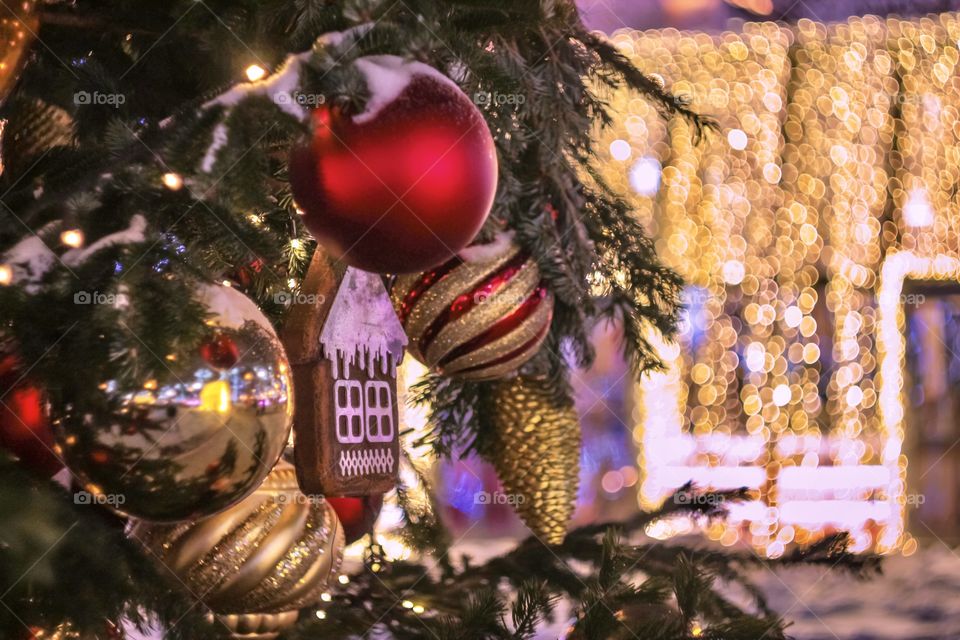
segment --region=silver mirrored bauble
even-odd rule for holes
[[[113,380],[100,385],[109,409],[98,415],[66,411],[57,426],[57,443],[66,464],[89,492],[89,498],[128,515],[151,521],[173,521],[191,519],[217,513],[240,501],[259,486],[285,449],[292,422],[293,392],[288,361],[275,331],[253,302],[240,293],[226,286],[203,286],[196,295],[214,316],[208,321],[210,335],[192,357],[169,361],[160,378],[143,381],[137,388],[123,388]]]

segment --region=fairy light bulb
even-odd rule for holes
[[[254,82],[261,80],[267,75],[267,71],[261,66],[257,64],[251,64],[246,68],[245,73],[249,81]]]
[[[181,175],[173,172],[167,172],[162,177],[162,182],[165,187],[173,191],[177,191],[183,187],[183,179]]]
[[[13,280],[13,270],[9,265],[3,264],[0,267],[0,286],[7,286],[11,284]]]
[[[63,231],[60,235],[60,239],[61,243],[70,248],[80,248],[84,243],[84,235],[82,231],[78,229],[71,229]]]

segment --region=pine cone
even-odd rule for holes
[[[571,402],[558,404],[555,393],[546,382],[532,378],[519,377],[496,383],[489,407],[495,427],[492,458],[505,492],[515,498],[515,508],[519,516],[535,535],[548,544],[558,544],[563,541],[568,523],[573,514],[578,487],[581,432],[578,417]]]
[[[47,103],[37,98],[13,97],[7,108],[9,119],[3,131],[2,142],[2,165],[15,179],[31,168],[32,164],[45,152],[54,147],[72,145],[75,139],[74,122],[69,113],[60,107]]]

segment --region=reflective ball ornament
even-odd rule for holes
[[[104,407],[82,413],[67,406],[56,428],[57,444],[67,465],[86,490],[123,514],[146,520],[166,522],[193,519],[217,513],[242,500],[260,485],[280,456],[286,444],[292,424],[293,400],[289,365],[283,348],[272,326],[249,298],[226,286],[202,286],[195,297],[209,310],[209,337],[201,341],[192,357],[168,361],[159,379],[144,380],[134,387],[111,381],[100,384],[104,397],[88,405]]]
[[[343,527],[347,545],[351,544],[359,540],[372,530],[383,506],[383,495],[378,494],[359,497],[327,497],[326,500],[335,511]]]

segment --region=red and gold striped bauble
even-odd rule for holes
[[[400,276],[392,288],[392,298],[399,317],[410,340],[409,351],[422,363],[443,374],[467,379],[494,379],[516,370],[536,354],[548,334],[555,300],[542,282],[538,266],[530,256],[513,243],[509,234],[500,234],[493,243],[469,247],[441,266],[421,273]]]

